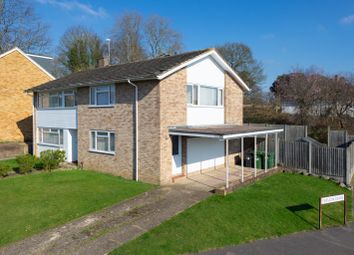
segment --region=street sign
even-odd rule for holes
[[[343,206],[344,206],[343,215],[343,220],[344,226],[346,223],[346,197],[344,194],[340,194],[338,195],[331,196],[325,197],[320,197],[319,202],[319,229],[321,229],[322,225],[322,205],[331,204],[331,203],[340,202],[344,201]]]
[[[340,195],[331,196],[325,197],[321,197],[321,203],[322,205],[326,204],[330,204],[331,203],[344,201],[345,197],[344,198],[344,194],[342,194]]]

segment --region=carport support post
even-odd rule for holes
[[[241,137],[241,182],[244,182],[244,137]]]
[[[265,163],[265,172],[267,172],[268,166],[267,167],[268,159],[268,134],[266,134],[265,139],[265,158],[264,156]]]
[[[229,187],[229,140],[226,140],[226,149],[225,147],[226,153],[226,178],[225,177],[226,183],[226,189],[230,188]]]
[[[257,175],[257,165],[256,167],[257,161],[257,136],[254,136],[254,177],[258,176]]]
[[[275,133],[275,166],[277,169],[279,158],[278,160],[279,154],[279,146],[278,133]]]

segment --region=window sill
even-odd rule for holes
[[[89,105],[88,108],[114,108],[114,105]]]
[[[50,147],[63,148],[63,145],[52,144],[44,143],[37,143],[37,145],[41,146]]]
[[[193,108],[211,108],[220,109],[224,109],[224,106],[223,105],[221,106],[205,105],[197,105],[187,104],[188,107]]]
[[[115,155],[115,152],[100,151],[96,150],[89,150],[89,152],[94,153],[102,154],[111,155]]]

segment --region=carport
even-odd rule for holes
[[[191,126],[175,126],[169,128],[169,135],[174,136],[189,138],[215,139],[224,143],[225,149],[224,161],[225,167],[225,186],[227,190],[229,188],[230,166],[229,158],[230,148],[230,143],[236,140],[240,140],[241,171],[241,182],[244,182],[244,173],[245,165],[244,167],[245,147],[244,149],[245,142],[245,138],[251,138],[254,142],[253,152],[254,154],[254,177],[257,177],[257,138],[263,137],[265,140],[264,172],[268,172],[268,144],[270,135],[275,135],[275,167],[277,166],[278,162],[279,141],[278,137],[278,133],[283,132],[283,128],[276,128],[268,126],[238,125],[229,125],[226,124],[222,125]]]

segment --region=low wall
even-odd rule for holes
[[[15,157],[19,155],[22,155],[31,152],[31,149],[29,149],[33,146],[25,143],[0,143],[0,159],[14,158]]]

